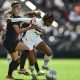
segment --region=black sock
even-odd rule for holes
[[[39,68],[37,61],[35,63],[35,68],[37,72],[38,73],[40,69]]]
[[[19,65],[20,64],[16,61],[18,60],[14,61],[12,60],[10,64],[9,65],[8,76],[11,76],[12,78],[12,73],[15,69],[16,71],[16,69]]]
[[[21,55],[21,60],[20,65],[20,69],[23,69],[26,61],[27,55],[29,52],[28,50],[24,50]]]

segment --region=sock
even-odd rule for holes
[[[28,52],[29,54],[28,50],[24,50],[21,55],[21,58],[20,69],[23,69],[26,61],[27,55]]]
[[[39,68],[37,61],[35,63],[35,68],[37,72],[38,73],[40,69]]]
[[[9,65],[12,60],[11,56],[9,55],[11,54],[7,54],[7,58]]]
[[[34,66],[32,66],[30,65],[31,74],[34,75]]]
[[[53,56],[49,56],[45,55],[44,58],[44,65],[42,66],[47,67],[48,65],[48,63],[52,57]]]
[[[12,78],[12,73],[15,69],[16,71],[16,69],[19,65],[20,64],[16,61],[18,60],[14,61],[12,60],[10,64],[9,65],[8,76],[11,76]]]

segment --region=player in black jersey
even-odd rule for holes
[[[13,79],[12,75],[13,71],[17,68],[20,62],[20,57],[19,59],[18,54],[19,50],[21,53],[23,51],[25,53],[29,53],[28,56],[28,58],[31,63],[32,64],[29,64],[33,66],[35,62],[35,60],[32,53],[35,52],[33,50],[29,50],[29,48],[21,42],[20,42],[18,38],[19,34],[20,34],[27,31],[28,30],[34,28],[35,29],[39,27],[32,26],[34,27],[20,28],[20,22],[13,22],[15,23],[11,22],[8,22],[7,25],[6,31],[7,30],[5,35],[5,39],[3,44],[4,46],[9,52],[12,58],[12,60],[9,65],[8,73],[7,78],[9,79]],[[19,14],[21,8],[21,4],[18,2],[13,2],[11,6],[12,7],[11,16],[11,17],[15,18],[19,18],[20,17]]]

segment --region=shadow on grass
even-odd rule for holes
[[[16,80],[25,80],[23,79],[13,79]]]
[[[32,79],[30,80],[38,80],[38,78],[34,75],[32,75]]]
[[[32,75],[32,79],[30,80],[46,80],[44,79],[39,79],[34,75]]]
[[[46,80],[44,79],[38,79],[37,76],[33,75],[32,74],[32,79],[18,79],[20,78],[16,79],[16,78],[13,80]]]

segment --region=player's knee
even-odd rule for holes
[[[52,53],[48,53],[47,56],[52,56]]]
[[[17,57],[13,58],[12,56],[12,60],[15,61],[18,59]]]
[[[19,58],[15,59],[12,61],[19,63],[20,63],[20,62]]]
[[[20,63],[20,56],[16,57],[12,57],[12,61],[17,61],[15,62]]]
[[[50,50],[46,52],[47,57],[48,56],[51,56],[52,54],[52,50],[50,48]]]

